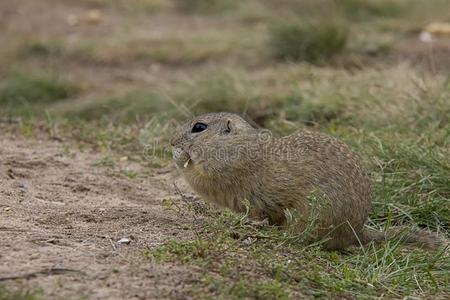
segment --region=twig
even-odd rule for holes
[[[114,251],[117,251],[117,248],[114,243],[111,237],[107,236],[108,239]]]

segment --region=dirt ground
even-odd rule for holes
[[[165,210],[162,201],[166,197],[174,197],[173,190],[174,173],[164,170],[144,178],[130,179],[114,175],[118,169],[131,169],[139,167],[123,159],[115,168],[98,166],[94,163],[101,157],[91,153],[67,150],[67,146],[59,142],[21,138],[0,132],[0,262],[0,282],[10,289],[32,290],[39,287],[45,291],[45,297],[49,299],[79,299],[87,296],[91,299],[104,299],[183,298],[184,286],[197,279],[191,270],[180,267],[154,264],[142,255],[142,251],[175,237],[186,238],[191,234],[183,230],[183,224],[191,221],[188,215],[182,218],[174,212]],[[121,244],[117,241],[123,238],[131,239],[129,244]]]

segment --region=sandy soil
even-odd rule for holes
[[[95,154],[69,150],[67,145],[59,142],[21,138],[0,132],[0,283],[11,289],[24,289],[43,288],[47,299],[79,299],[89,295],[89,299],[186,298],[184,290],[196,280],[195,272],[178,266],[158,265],[143,256],[142,252],[172,238],[189,238],[190,234],[183,224],[193,221],[186,213],[183,217],[165,209],[161,202],[165,198],[176,198],[172,186],[174,178],[173,172],[162,172],[140,178],[131,179],[118,175],[121,168],[136,169],[143,167],[128,161],[121,161],[113,167],[98,166],[94,163],[102,158]],[[122,237],[132,240],[128,245],[117,243]]]

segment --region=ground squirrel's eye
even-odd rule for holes
[[[200,123],[197,123],[193,126],[192,131],[194,133],[202,132],[202,131],[206,130],[207,126],[206,124],[202,123],[198,122]]]

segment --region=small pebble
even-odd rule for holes
[[[11,208],[10,207],[6,207],[5,206],[4,211],[10,211]]]
[[[126,245],[130,244],[131,240],[127,238],[123,238],[119,240],[118,243],[121,244],[126,244]]]
[[[433,42],[433,39],[432,34],[431,34],[428,32],[422,31],[424,32],[421,32],[419,36],[419,40],[424,43],[429,43]]]

